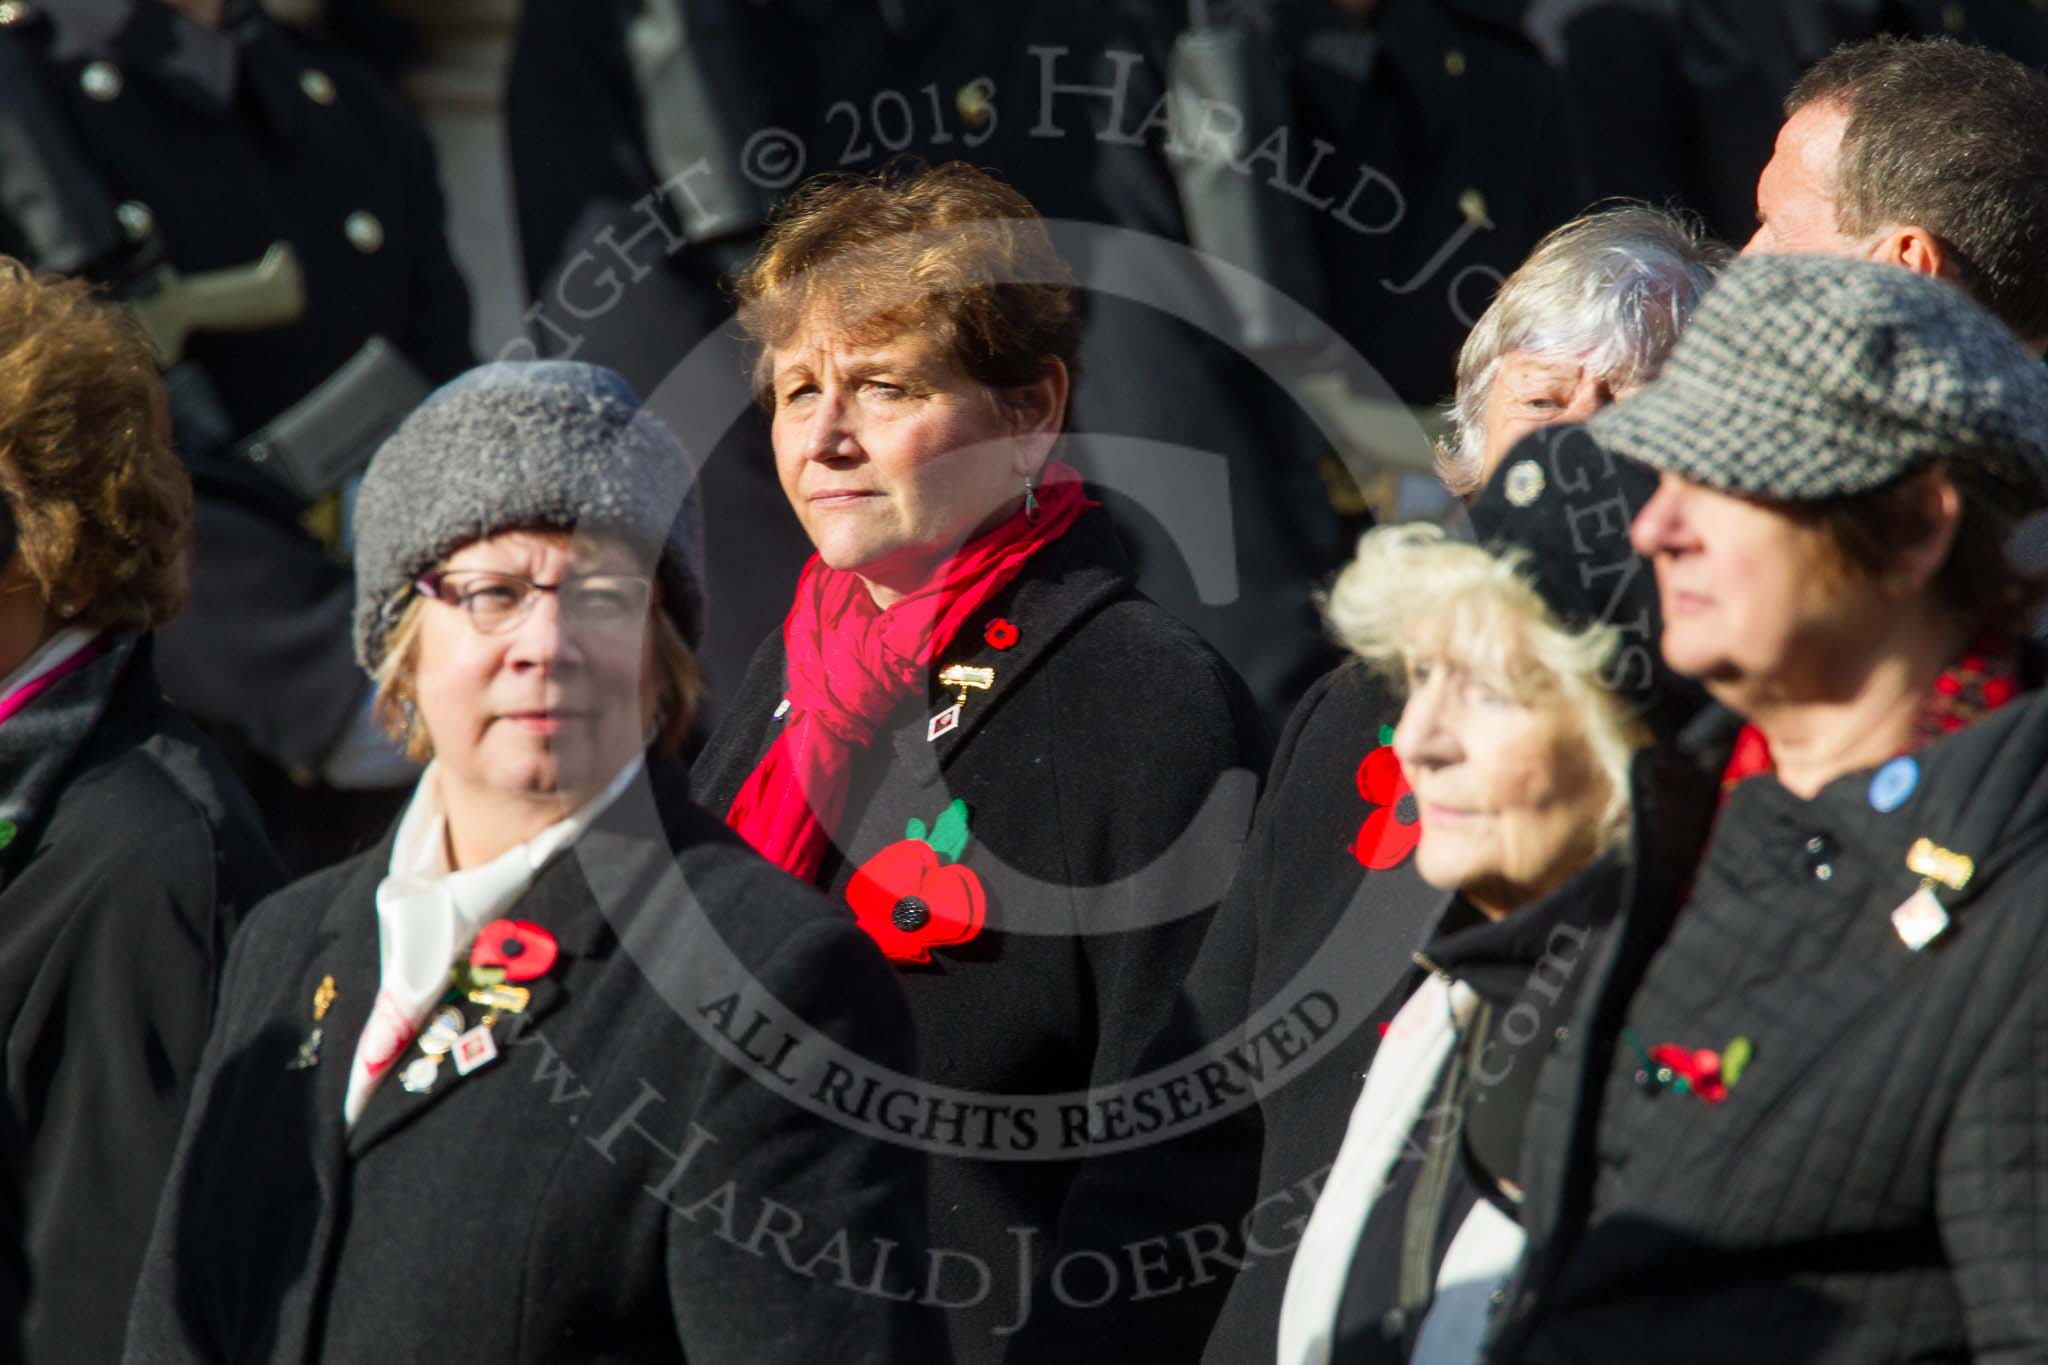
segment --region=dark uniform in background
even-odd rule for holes
[[[798,570],[810,550],[775,482],[764,422],[750,412],[745,351],[734,339],[725,275],[744,261],[780,193],[813,172],[873,170],[900,153],[935,163],[957,158],[997,170],[1051,219],[1133,230],[1133,253],[1057,229],[1060,246],[1082,277],[1088,317],[1068,455],[1111,501],[1146,592],[1198,627],[1249,680],[1271,719],[1324,661],[1308,588],[1344,551],[1298,417],[1282,391],[1203,320],[1222,314],[1214,286],[1191,261],[1143,250],[1151,239],[1184,244],[1189,235],[1158,135],[1135,132],[1157,104],[1177,19],[1149,0],[1097,5],[1064,0],[995,7],[841,0],[682,5],[726,140],[700,139],[740,206],[720,222],[686,222],[675,193],[647,210],[635,206],[691,159],[660,139],[691,120],[662,115],[661,17],[673,0],[528,0],[508,92],[508,119],[521,229],[540,349],[618,366],[708,462],[704,473],[711,568],[718,602],[704,650],[714,694],[731,692],[759,640],[780,623]],[[1109,292],[1130,287],[1174,301],[1196,317],[1192,323]],[[683,381],[662,382],[706,337],[721,350]],[[668,233],[645,232],[647,211],[667,213]],[[709,199],[712,181],[697,175],[688,190]]]
[[[778,623],[807,547],[775,484],[764,427],[745,415],[745,354],[732,339],[723,274],[743,262],[780,191],[821,170],[871,171],[899,152],[995,168],[1050,218],[1129,231],[1060,239],[1083,282],[1088,313],[1069,454],[1113,509],[1146,593],[1197,627],[1248,681],[1272,729],[1333,657],[1322,640],[1310,594],[1345,558],[1357,529],[1334,511],[1320,466],[1331,445],[1289,394],[1288,382],[1330,345],[1353,347],[1378,377],[1378,396],[1431,404],[1449,396],[1457,347],[1501,276],[1585,199],[1559,81],[1519,29],[1522,5],[1491,0],[1389,0],[1370,21],[1346,17],[1326,0],[1190,7],[1172,0],[967,7],[934,0],[527,0],[507,100],[511,153],[537,346],[620,367],[709,461],[704,476],[718,609],[704,651],[714,693],[733,687],[755,643]],[[1198,262],[1146,242],[1197,243],[1262,274],[1330,326],[1335,336],[1273,338],[1249,323]],[[1186,101],[1186,32],[1196,19],[1248,44],[1245,61]],[[1217,196],[1188,193],[1188,165],[1206,159],[1225,205],[1272,234],[1267,250],[1243,260],[1214,220]],[[663,101],[677,22],[690,32],[697,107]],[[720,354],[663,398],[662,381],[706,339]],[[687,189],[646,198],[678,173]]]
[[[157,258],[187,276],[254,263],[277,241],[291,244],[303,269],[305,306],[297,321],[248,332],[195,331],[179,379],[205,383],[173,386],[181,449],[196,476],[197,506],[193,596],[183,616],[160,636],[159,662],[167,692],[223,739],[267,816],[286,862],[301,869],[328,862],[382,828],[404,793],[336,790],[320,778],[344,736],[360,724],[368,688],[350,653],[351,572],[339,553],[338,499],[308,501],[232,449],[308,397],[373,337],[385,337],[428,381],[450,377],[471,362],[468,294],[446,246],[435,159],[422,127],[393,91],[345,50],[275,24],[250,0],[229,0],[221,27],[208,29],[156,0],[8,0],[0,5],[0,35],[42,75],[37,93],[68,135],[69,151],[119,208],[137,262]],[[0,221],[0,245],[20,253],[31,235]],[[28,92],[0,91],[0,113]],[[110,286],[132,285],[116,267]]]
[[[1311,185],[1318,199],[1336,198],[1317,218],[1329,295],[1326,315],[1403,402],[1439,404],[1452,396],[1457,351],[1504,277],[1518,267],[1541,236],[1587,207],[1591,192],[1564,84],[1524,31],[1524,0],[1382,0],[1362,22],[1325,0],[1267,0],[1292,71],[1291,88],[1303,129],[1336,147]]]
[[[2048,69],[2048,0],[1683,0],[1540,0],[1533,20],[1565,64],[1599,192],[1683,205],[1700,213],[1716,236],[1738,245],[1755,233],[1755,189],[1784,119],[1782,102],[1801,73],[1839,45],[1885,34],[1902,37],[1948,36],[2004,53],[2038,69]]]

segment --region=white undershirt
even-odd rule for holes
[[[470,947],[482,925],[503,914],[526,892],[540,868],[558,851],[574,841],[624,790],[644,766],[637,752],[599,795],[568,816],[484,865],[456,871],[447,866],[445,809],[439,792],[436,763],[423,772],[395,834],[387,874],[377,887],[380,975],[378,995],[353,1055],[343,1114],[351,1127],[372,1094],[406,1050],[428,1012],[446,992],[450,967]]]

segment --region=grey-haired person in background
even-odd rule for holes
[[[1680,737],[1701,797],[1692,835],[1705,851],[1675,918],[1632,917],[1587,959],[1585,994],[1538,1083],[1522,1147],[1528,1253],[1486,1358],[1499,1361],[1821,1361],[2038,1359],[2048,1352],[2048,1089],[2040,1081],[2048,964],[2048,725],[2043,654],[2023,634],[2048,585],[2013,568],[2003,548],[2016,520],[2048,507],[2048,372],[1963,293],[1889,266],[1830,258],[1762,256],[1731,265],[1653,384],[1588,424],[1601,445],[1661,470],[1660,488],[1633,522],[1631,541],[1656,567],[1668,666],[1703,682],[1718,703]]]
[[[1652,378],[1729,252],[1685,216],[1643,205],[1621,204],[1586,214],[1548,234],[1497,293],[1460,348],[1455,396],[1446,409],[1454,432],[1438,449],[1437,474],[1450,491],[1468,500],[1478,494],[1510,448],[1531,431],[1554,423],[1583,421],[1608,403],[1628,396]]]

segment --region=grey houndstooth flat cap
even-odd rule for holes
[[[702,512],[693,467],[671,429],[642,406],[627,380],[608,369],[575,361],[486,363],[437,389],[380,448],[364,475],[355,508],[355,643],[358,662],[371,671],[412,595],[414,581],[467,543],[513,529],[585,530],[616,535],[653,560],[663,606],[693,649],[701,640],[706,609]]]
[[[1787,502],[1819,501],[1873,491],[1945,457],[1962,477],[1988,479],[2029,508],[2048,506],[2048,369],[2021,347],[2002,324],[1957,289],[1894,266],[1825,257],[1757,256],[1735,261],[1705,298],[1656,379],[1638,394],[1592,417],[1588,429],[1608,448],[1705,486]]]

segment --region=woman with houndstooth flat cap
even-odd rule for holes
[[[1961,292],[1891,267],[1855,261],[1765,256],[1738,261],[1706,300],[1657,382],[1589,424],[1602,443],[1662,471],[1661,487],[1633,522],[1632,541],[1656,565],[1667,664],[1702,682],[1719,703],[1683,739],[1721,796],[1689,898],[1670,922],[1633,918],[1606,954],[1537,1090],[1523,1150],[1530,1254],[1495,1326],[1489,1360],[1602,1361],[2035,1359],[2048,1351],[2048,1088],[2040,1084],[2048,963],[2048,721],[2043,656],[2024,634],[2044,586],[2010,564],[2004,549],[2016,521],[2048,506],[2048,372]]]

